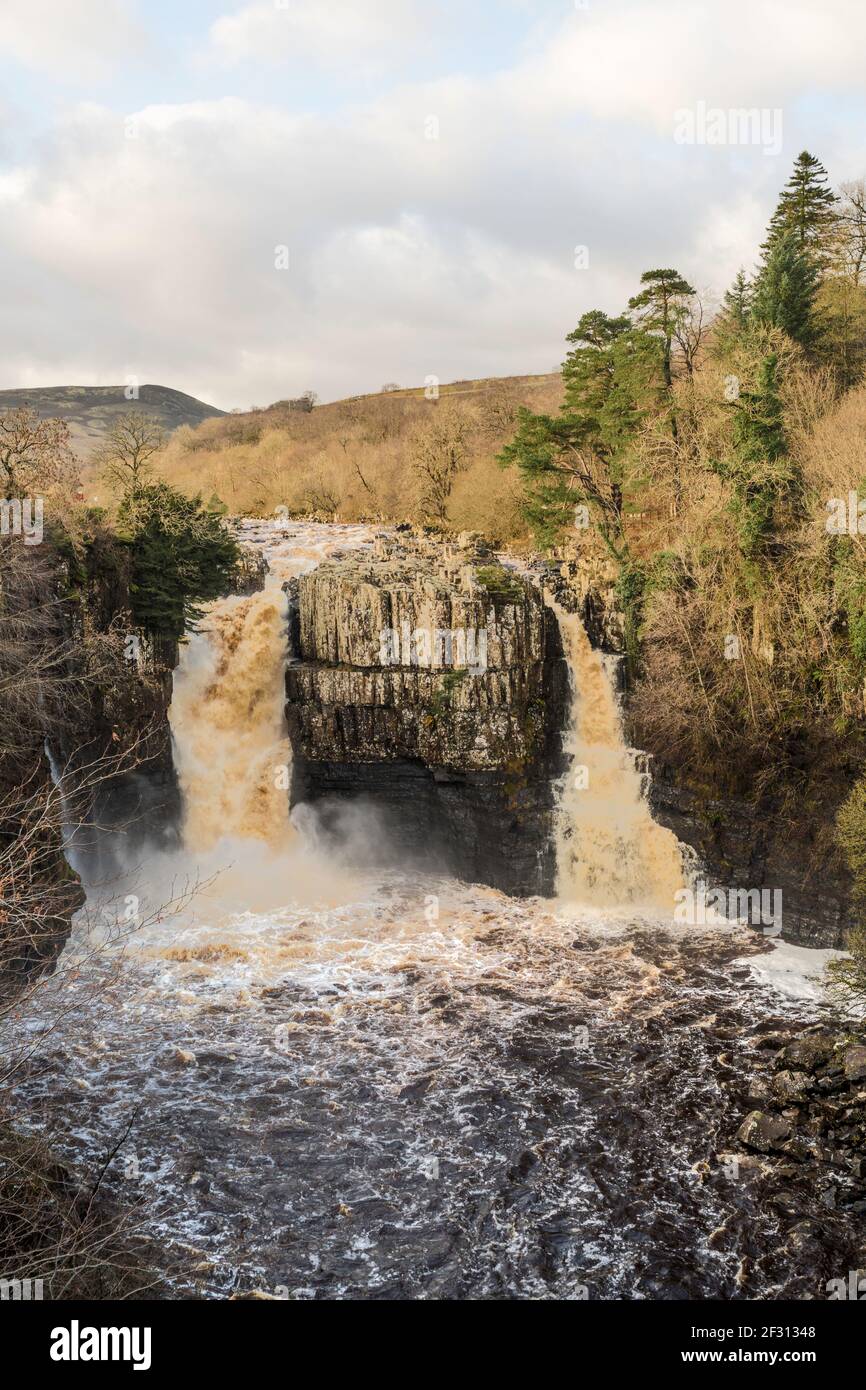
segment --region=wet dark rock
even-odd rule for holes
[[[812,1079],[804,1072],[785,1070],[778,1073],[773,1080],[772,1089],[778,1098],[785,1102],[806,1100],[813,1084]]]
[[[862,1123],[863,1110],[858,1082],[845,1074],[844,1062],[851,1053],[850,1072],[857,1073],[865,1047],[812,1027],[790,1040],[774,1059],[763,1061],[762,1053],[755,1053],[756,1063],[782,1068],[774,1073],[753,1076],[748,1085],[749,1092],[759,1092],[768,1085],[771,1097],[763,1103],[763,1121],[771,1117],[777,1124],[789,1126],[790,1134],[782,1143],[766,1143],[770,1182],[788,1179],[798,1172],[804,1203],[811,1197],[826,1212],[856,1211],[866,1196],[866,1129]],[[763,1141],[754,1115],[749,1115],[737,1134],[739,1141],[752,1147]],[[798,1166],[791,1170],[777,1160],[781,1154]],[[786,1204],[771,1199],[780,1209]],[[811,1070],[797,1070],[792,1063]]]
[[[783,1190],[772,1195],[769,1200],[771,1205],[787,1216],[794,1217],[801,1215],[803,1210],[803,1199],[797,1194],[791,1191]]]
[[[850,875],[840,862],[811,862],[812,818],[792,828],[788,816],[780,817],[771,799],[759,808],[708,787],[691,785],[675,766],[665,762],[663,749],[654,761],[650,800],[655,817],[695,851],[708,884],[726,889],[782,891],[782,940],[813,947],[842,947],[852,922]],[[829,821],[835,813],[835,805],[825,812]]]
[[[844,1054],[844,1069],[846,1078],[849,1082],[862,1080],[866,1077],[866,1045],[855,1045],[847,1048]]]
[[[240,595],[248,595],[263,590],[268,569],[268,563],[263,553],[257,550],[251,545],[241,541],[239,558],[232,588],[234,592]]]
[[[431,1075],[419,1079],[419,1080],[402,1088],[399,1094],[401,1099],[415,1100],[419,1100],[423,1098],[431,1085],[433,1081],[433,1076]]]
[[[746,1119],[737,1132],[737,1137],[749,1147],[763,1153],[767,1153],[782,1147],[791,1133],[791,1124],[786,1120],[754,1110]]]
[[[760,1077],[753,1077],[748,1080],[746,1091],[746,1099],[748,1104],[752,1105],[755,1109],[759,1109],[773,1099],[773,1089],[768,1081]]]
[[[789,1035],[777,1032],[769,1032],[755,1037],[754,1044],[755,1048],[768,1049],[775,1049],[784,1045]]]
[[[832,1057],[834,1050],[834,1040],[828,1036],[808,1034],[795,1039],[784,1048],[777,1059],[779,1065],[800,1071],[813,1072]]]

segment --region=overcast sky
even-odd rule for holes
[[[551,370],[561,361],[565,336],[588,307],[620,311],[646,268],[675,265],[699,287],[721,294],[740,264],[749,266],[795,155],[806,146],[825,162],[835,183],[866,173],[866,2],[859,0],[427,0],[0,0],[0,387],[116,383],[132,377],[179,388],[224,408],[262,404],[312,387],[325,400],[399,383]],[[716,144],[682,142],[682,110],[700,113],[699,103],[724,111],[749,106],[782,113],[781,139]]]

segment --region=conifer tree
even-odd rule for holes
[[[838,197],[829,186],[827,171],[818,159],[804,150],[797,156],[792,173],[782,193],[768,228],[767,237],[762,247],[766,256],[780,240],[791,234],[798,248],[811,256],[819,270],[825,270],[833,255],[838,231]]]
[[[210,602],[226,591],[238,559],[238,544],[223,525],[220,517],[202,506],[200,497],[188,498],[164,482],[137,484],[127,492],[118,510],[121,537],[131,551],[130,602],[135,621],[152,635],[177,640],[202,616],[202,604]]]
[[[770,352],[761,361],[754,386],[743,390],[732,407],[734,413],[732,437],[733,452],[730,458],[716,465],[716,471],[733,484],[732,510],[736,518],[739,542],[742,553],[749,558],[757,557],[771,537],[776,523],[777,504],[791,489],[794,479],[794,469],[786,454],[783,405],[778,384],[778,356]]]
[[[749,322],[753,295],[753,289],[743,268],[738,271],[734,282],[724,295],[722,303],[722,315],[733,330],[744,330]]]
[[[752,321],[752,311],[754,292],[754,285],[748,278],[745,271],[741,268],[732,284],[725,294],[718,314],[713,323],[713,352],[718,357],[725,357],[748,332]]]
[[[589,311],[568,339],[573,346],[563,366],[566,401],[559,416],[537,415],[525,409],[519,413],[517,434],[500,456],[501,464],[518,466],[524,486],[524,512],[541,544],[552,544],[566,528],[575,526],[575,509],[582,505],[612,554],[621,562],[624,557],[623,517],[633,481],[629,473],[628,448],[646,411],[658,402],[661,377],[661,350],[659,340],[634,328],[627,316],[611,317],[600,311]]]
[[[734,406],[734,423],[733,436],[734,446],[741,460],[748,464],[777,461],[784,454],[786,446],[784,428],[784,411],[778,385],[778,356],[771,352],[760,362],[755,387],[742,390]]]
[[[669,424],[675,451],[679,444],[679,428],[673,390],[673,343],[681,326],[689,314],[689,302],[694,300],[695,290],[674,268],[650,270],[641,275],[642,290],[629,300],[628,306],[638,331],[657,339],[661,346],[662,379]],[[674,480],[674,507],[679,505],[681,487],[678,465]]]
[[[643,331],[657,335],[662,343],[662,368],[665,388],[669,393],[672,388],[672,346],[678,324],[685,310],[685,301],[695,294],[693,287],[673,268],[646,271],[641,277],[642,290],[629,300],[629,308],[632,312],[634,321]]]
[[[758,325],[780,328],[796,342],[807,348],[813,345],[819,333],[815,310],[815,301],[818,285],[818,269],[812,256],[802,246],[794,232],[787,232],[770,242],[756,280],[752,308],[753,319]]]

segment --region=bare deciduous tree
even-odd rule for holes
[[[440,408],[426,426],[421,429],[415,437],[412,452],[412,466],[420,485],[420,500],[423,511],[428,518],[440,525],[446,524],[448,503],[456,478],[467,466],[468,444],[468,425],[466,420],[454,411]]]
[[[683,364],[690,379],[693,375],[700,351],[708,330],[708,323],[706,318],[704,304],[697,293],[682,298],[676,318],[673,335]]]
[[[106,484],[124,494],[135,491],[151,478],[153,469],[152,460],[165,444],[165,435],[159,420],[139,412],[131,412],[119,418],[109,431],[94,460]]]
[[[860,285],[866,270],[866,180],[862,178],[841,184],[838,216],[841,233],[840,255],[844,271],[853,281],[855,285]]]
[[[497,438],[508,434],[513,430],[521,402],[519,394],[511,382],[507,380],[493,380],[482,399],[485,426],[488,432]]]
[[[0,492],[7,498],[57,490],[71,491],[78,483],[78,467],[69,442],[69,430],[65,421],[57,419],[41,419],[30,408],[0,411]]]

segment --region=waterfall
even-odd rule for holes
[[[175,747],[175,763],[184,802],[184,843],[193,853],[207,853],[223,839],[258,840],[277,846],[290,835],[288,804],[292,753],[285,722],[285,689],[287,598],[281,589],[274,586],[248,596],[231,596],[216,603],[208,610],[205,627],[186,644],[175,678],[169,717]]]
[[[76,821],[69,803],[69,798],[66,788],[65,775],[58,763],[50,744],[46,738],[43,745],[53,785],[58,795],[61,815],[60,822],[60,831],[64,855],[72,870],[84,879],[86,871],[85,857],[79,853],[76,837],[80,827]]]
[[[571,711],[566,746],[570,764],[560,786],[557,808],[557,895],[568,903],[601,907],[644,906],[672,916],[676,892],[684,886],[682,855],[676,836],[653,820],[643,793],[642,779],[623,740],[617,700],[600,654],[591,645],[580,617],[563,610],[548,594],[545,599],[557,616],[569,671],[571,690]]]

